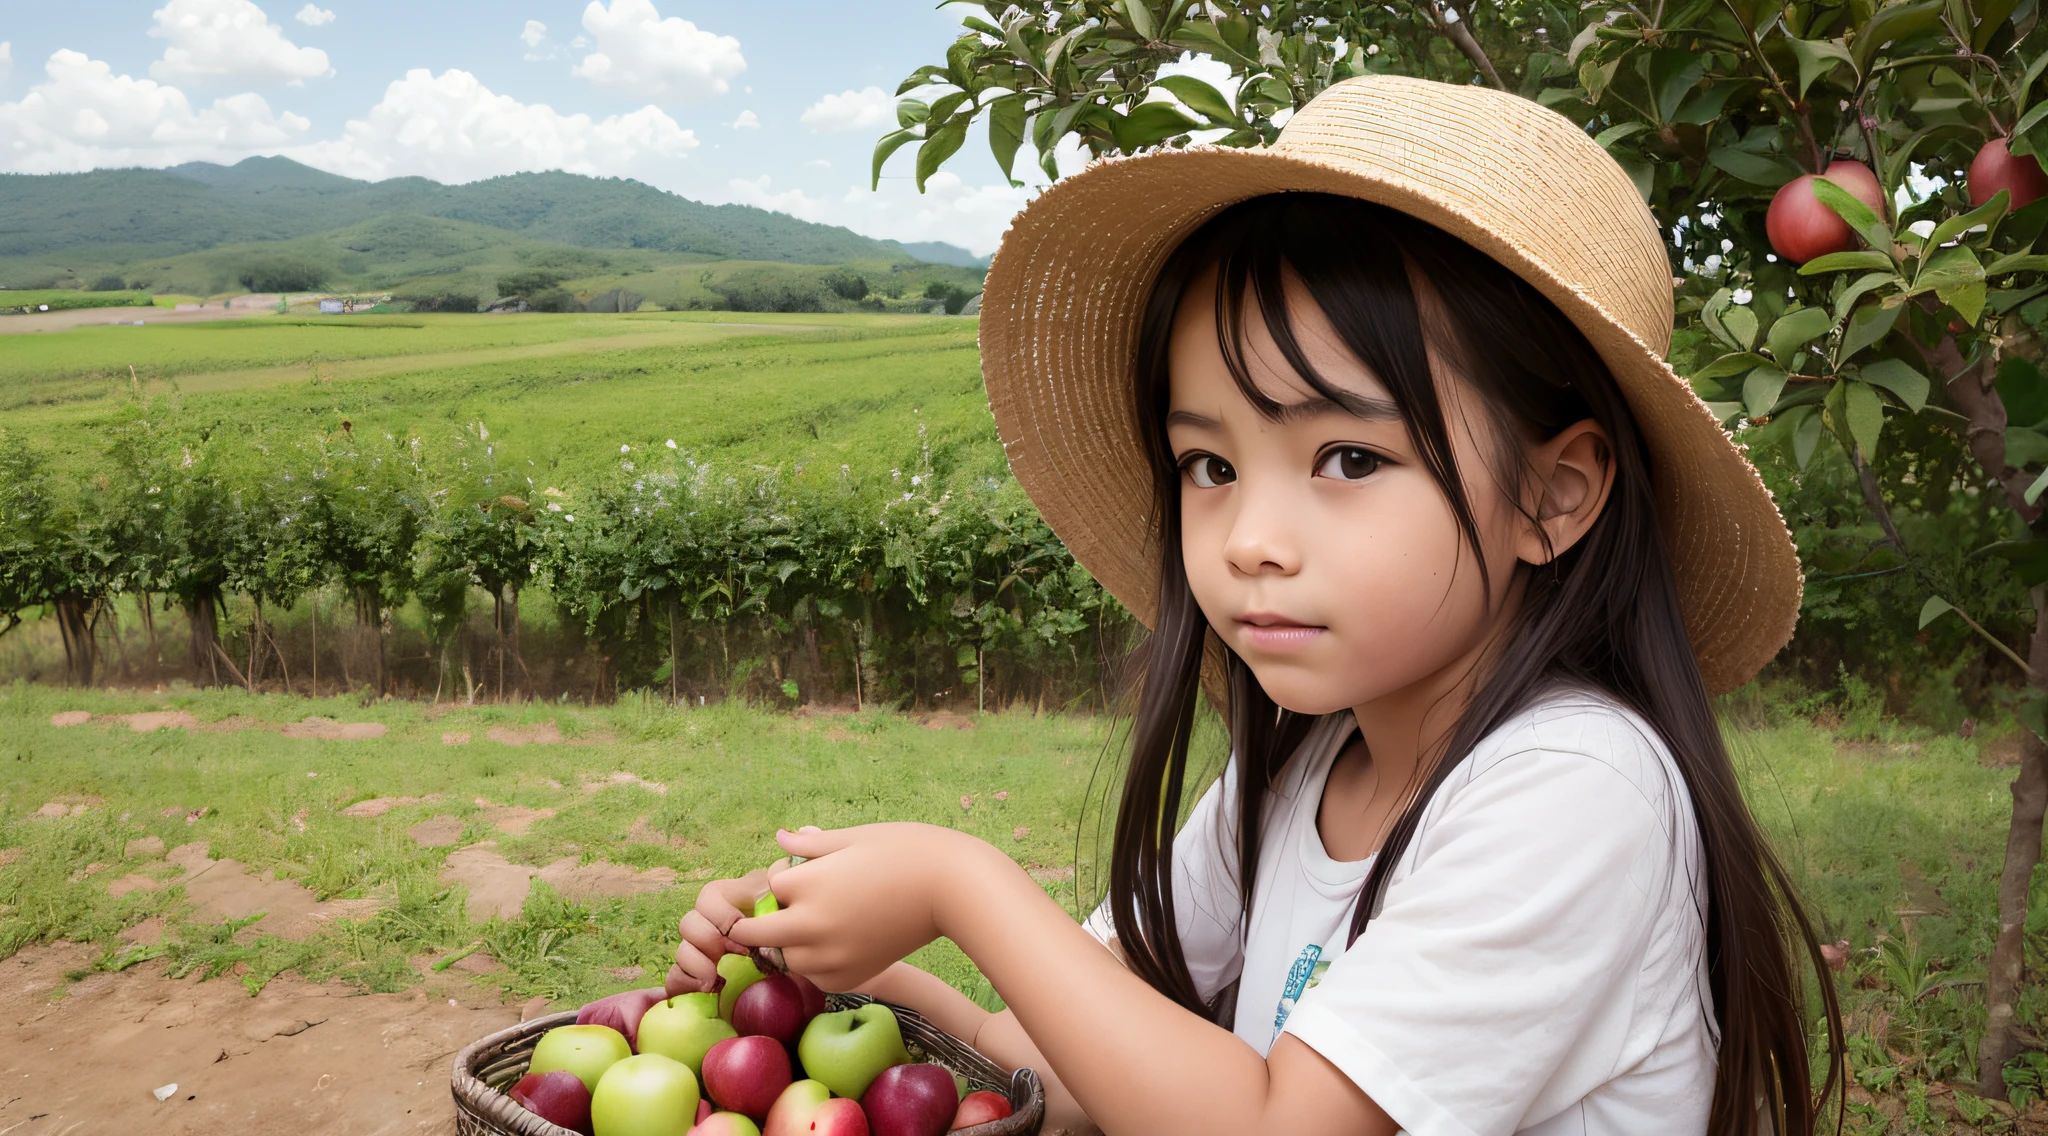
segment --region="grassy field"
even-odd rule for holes
[[[471,980],[521,998],[539,994],[564,1004],[660,974],[697,880],[742,872],[770,859],[775,826],[910,818],[960,827],[1008,849],[1070,907],[1083,800],[1109,734],[1100,718],[1007,714],[924,722],[891,714],[786,716],[736,705],[676,711],[629,701],[603,708],[541,706],[450,709],[403,703],[317,702],[216,692],[165,697],[71,692],[19,685],[0,692],[0,760],[0,956],[53,937],[100,943],[102,970],[166,956],[176,971],[237,978],[254,989],[285,970],[391,990],[419,982],[427,965],[480,940],[491,965]],[[1737,707],[1729,729],[1749,799],[1801,886],[1825,939],[1847,938],[1854,951],[1839,986],[1850,1021],[1856,1081],[1850,1132],[2011,1131],[2006,1115],[1947,1086],[1970,1079],[1984,1011],[1978,981],[1992,932],[2013,739],[1967,740],[1902,729],[1852,705],[1811,720]],[[177,881],[114,898],[107,882],[140,873],[173,876],[153,855],[128,856],[129,841],[153,836],[169,847],[205,840],[213,855],[309,888],[318,898],[374,901],[302,942],[267,936],[198,911]],[[420,847],[409,832],[439,816],[464,848],[489,840],[513,864],[564,862],[672,869],[677,883],[659,894],[568,900],[537,880],[519,917],[476,922],[466,915],[463,886],[442,880],[456,847]],[[199,725],[142,734],[107,720],[57,729],[50,715],[79,709],[103,715],[182,709]],[[280,735],[279,728],[313,715],[387,728],[375,741],[332,741]],[[995,995],[958,951],[940,943],[917,958],[988,1005]],[[512,746],[486,740],[487,730],[554,723],[561,743]],[[492,828],[506,806],[549,811],[518,836]],[[357,801],[424,797],[371,819],[343,814]],[[122,930],[155,918],[166,928],[155,946],[129,943]],[[2039,1097],[2037,1070],[2024,1062],[2015,1075],[2022,1109]],[[2021,1018],[2036,1029],[2047,1009],[2035,992]],[[1081,891],[1089,891],[1093,854],[1083,852]],[[444,745],[447,733],[469,733],[470,745]],[[666,786],[658,794],[619,774]]]
[[[807,315],[708,312],[503,316],[435,315],[258,319],[182,325],[99,327],[11,338],[0,356],[0,428],[23,432],[76,463],[97,450],[102,429],[141,398],[158,400],[200,423],[223,423],[249,432],[332,433],[345,418],[358,429],[432,437],[484,421],[498,447],[499,463],[529,461],[553,478],[570,477],[616,459],[620,445],[661,444],[673,437],[710,461],[775,464],[814,461],[886,466],[916,454],[921,423],[937,455],[965,445],[979,464],[999,463],[979,374],[974,321],[925,316]]]

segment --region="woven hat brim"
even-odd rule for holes
[[[1545,264],[1540,253],[1511,245],[1460,209],[1451,195],[1358,169],[1279,151],[1194,147],[1102,161],[1049,187],[1014,220],[988,273],[979,333],[983,371],[999,435],[1016,477],[1076,559],[1148,627],[1153,622],[1158,552],[1148,473],[1129,398],[1141,315],[1158,270],[1176,245],[1220,209],[1252,197],[1295,190],[1336,194],[1383,204],[1443,229],[1504,264],[1555,303],[1606,361],[1635,414],[1652,456],[1656,499],[1688,634],[1707,688],[1718,695],[1743,685],[1790,640],[1800,608],[1801,580],[1796,548],[1766,486],[1712,412],[1651,347]]]

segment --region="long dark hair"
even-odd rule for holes
[[[1131,969],[1178,1003],[1213,1020],[1221,1013],[1194,985],[1176,932],[1171,867],[1205,652],[1215,650],[1183,569],[1179,520],[1180,474],[1166,438],[1168,338],[1192,281],[1214,268],[1218,342],[1242,392],[1264,414],[1281,408],[1256,387],[1243,361],[1247,319],[1255,313],[1304,382],[1342,406],[1345,395],[1317,374],[1296,341],[1283,286],[1290,273],[1323,311],[1346,346],[1387,386],[1423,463],[1443,492],[1476,560],[1478,530],[1454,460],[1426,344],[1454,362],[1504,441],[1491,473],[1510,500],[1521,501],[1518,439],[1545,438],[1589,417],[1608,433],[1615,475],[1605,510],[1580,541],[1540,568],[1521,565],[1522,603],[1440,756],[1386,837],[1357,899],[1349,938],[1364,932],[1431,796],[1481,739],[1546,688],[1566,682],[1604,690],[1655,727],[1686,780],[1704,847],[1709,901],[1704,918],[1710,987],[1722,1039],[1708,1131],[1713,1136],[1753,1136],[1761,1105],[1781,1136],[1810,1133],[1843,1082],[1844,1039],[1837,998],[1816,937],[1785,872],[1745,806],[1682,621],[1676,587],[1658,522],[1649,456],[1623,394],[1582,333],[1526,282],[1459,239],[1389,208],[1328,194],[1292,193],[1250,199],[1220,213],[1182,243],[1163,266],[1144,316],[1137,354],[1136,417],[1152,473],[1161,554],[1156,623],[1147,643],[1130,727],[1131,747],[1110,856],[1108,905]],[[1224,649],[1229,734],[1237,770],[1237,876],[1246,916],[1251,909],[1266,795],[1314,720],[1276,706],[1241,659]],[[1818,1097],[1812,1091],[1804,997],[1792,960],[1801,947],[1819,979],[1829,1051],[1827,1077]],[[1437,303],[1419,304],[1410,270],[1427,281]]]

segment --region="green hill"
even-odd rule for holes
[[[634,249],[709,257],[814,264],[908,260],[902,246],[745,205],[706,205],[627,179],[589,177],[559,172],[523,173],[451,187],[418,177],[366,182],[318,171],[284,158],[257,157],[229,166],[195,163],[163,170],[122,169],[48,175],[0,175],[0,260],[9,276],[47,272],[81,274],[88,267],[113,266],[250,242],[290,240],[340,230],[395,213],[468,222],[532,240],[591,248]],[[0,282],[23,287],[39,281],[8,279]]]

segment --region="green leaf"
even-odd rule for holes
[[[2028,67],[2021,82],[2016,88],[2021,108],[2026,105],[2034,85],[2040,78],[2044,69],[2048,69],[2048,52],[2041,52]]]
[[[2048,434],[2036,429],[2024,427],[2009,427],[2004,431],[2007,463],[2019,469],[2038,466],[2048,466]]]
[[[878,141],[873,154],[871,190],[878,188],[880,174],[888,158],[905,144],[919,140],[919,135],[913,130],[905,129],[890,133]]]
[[[1165,89],[1189,108],[1215,124],[1237,124],[1239,116],[1228,100],[1210,84],[1188,75],[1175,75],[1158,78],[1154,85]]]
[[[926,122],[929,117],[929,104],[920,100],[906,98],[897,100],[895,107],[900,129],[908,130]]]
[[[1745,379],[1743,389],[1743,404],[1749,417],[1755,419],[1765,417],[1778,402],[1788,378],[1787,373],[1777,366],[1761,366],[1750,372]]]
[[[1696,383],[1743,374],[1760,366],[1766,365],[1769,361],[1758,355],[1748,352],[1736,352],[1724,355],[1710,362],[1688,377],[1692,382]]]
[[[2048,582],[2048,539],[2021,539],[1996,542],[1978,550],[1977,555],[1989,555],[2005,560],[2011,565],[2023,585],[2031,587]]]
[[[1930,388],[1930,381],[1917,370],[1899,359],[1884,359],[1860,367],[1859,377],[1863,382],[1885,389],[1895,396],[1910,410],[1916,413],[1925,407]]]
[[[1914,282],[1912,293],[1917,294],[1932,290],[1942,302],[1954,307],[1966,322],[1974,324],[1980,316],[1986,300],[1986,287],[1984,271],[1973,250],[1967,246],[1957,245],[1936,250],[1924,260]]]
[[[1841,40],[1826,41],[1796,39],[1788,36],[1784,41],[1792,51],[1798,62],[1797,98],[1803,99],[1814,80],[1845,62],[1855,69],[1855,62],[1850,52]]]
[[[988,131],[990,147],[998,166],[1015,187],[1020,184],[1013,175],[1015,156],[1022,144],[1028,111],[1025,98],[1021,94],[1000,97],[989,104],[989,124]]]
[[[2027,505],[2035,505],[2044,489],[2048,489],[2048,470],[2044,470],[2042,474],[2026,489],[2023,495],[2023,499]]]
[[[1868,206],[1835,183],[1822,176],[1814,181],[1813,188],[1816,197],[1840,216],[1875,250],[1882,251],[1890,249],[1894,242],[1893,232]]]
[[[1872,303],[1859,307],[1850,317],[1836,360],[1837,366],[1848,363],[1861,350],[1882,340],[1896,324],[1901,308]]]
[[[1577,66],[1580,54],[1596,40],[1598,33],[1605,25],[1601,19],[1594,17],[1574,37],[1568,49],[1566,58],[1568,63]]]
[[[2019,272],[2028,272],[2048,270],[2048,255],[2034,254],[2024,249],[2001,257],[1986,266],[1984,270],[1987,277],[1997,277]]]
[[[1758,328],[1758,320],[1756,315],[1750,308],[1739,306],[1731,306],[1720,314],[1720,320],[1738,347],[1747,350],[1755,345]]]
[[[1123,10],[1134,32],[1141,38],[1149,41],[1157,38],[1158,24],[1146,0],[1120,0],[1118,7]]]
[[[2043,103],[2035,106],[2024,114],[2013,126],[2009,133],[2015,137],[2025,134],[2048,117],[2048,103]],[[2048,60],[2048,53],[2043,53],[2042,60]],[[2035,67],[2039,66],[2041,61],[2037,61]]]
[[[1700,310],[1700,317],[1703,324],[1715,338],[1739,350],[1745,350],[1747,345],[1736,343],[1733,334],[1726,328],[1721,319],[1721,313],[1730,306],[1733,290],[1723,286],[1710,296],[1703,304]]]
[[[1830,329],[1835,321],[1825,308],[1808,307],[1796,309],[1781,316],[1772,324],[1767,337],[1769,350],[1779,366],[1789,368],[1799,348]]]
[[[966,138],[969,116],[962,115],[956,117],[930,134],[919,148],[916,159],[916,185],[919,192],[923,193],[927,181],[947,159],[960,149]]]
[[[1737,179],[1755,185],[1776,188],[1798,176],[1799,171],[1785,162],[1769,157],[1752,153],[1731,145],[1718,147],[1709,152],[1708,163]]]
[[[1649,129],[1647,124],[1640,122],[1627,122],[1607,128],[1594,137],[1595,144],[1604,149],[1612,144]]]
[[[1678,48],[1660,48],[1651,53],[1648,68],[1648,77],[1654,97],[1654,109],[1659,122],[1669,122],[1677,112],[1684,99],[1706,74],[1706,58],[1699,52]]]
[[[1859,32],[1852,50],[1852,62],[1859,75],[1867,72],[1878,51],[1890,43],[1933,29],[1939,25],[1944,0],[1918,0],[1913,3],[1892,3],[1881,8]]]
[[[1119,149],[1126,153],[1131,153],[1160,143],[1169,138],[1198,129],[1199,125],[1169,102],[1149,102],[1133,107],[1127,115],[1110,115]]]
[[[1936,619],[1954,610],[1953,606],[1943,598],[1937,596],[1930,598],[1924,603],[1919,616],[1918,629],[1924,629]]]
[[[1994,226],[2006,213],[2010,200],[2010,192],[2001,188],[1983,206],[1961,215],[1947,219],[1936,226],[1926,240],[1925,247],[1932,248],[1942,246],[1971,229],[1981,225],[1989,227]]]
[[[1972,50],[1982,53],[1987,49],[1992,38],[2010,17],[2017,4],[2017,0],[1977,0],[1973,5],[1978,23],[1971,37]]]
[[[1872,290],[1887,284],[1893,284],[1903,289],[1907,282],[1895,272],[1873,272],[1859,278],[1848,286],[1836,300],[1834,312],[1838,320],[1842,318],[1860,297]]]
[[[1852,381],[1846,383],[1844,402],[1848,428],[1866,462],[1874,459],[1883,423],[1883,409],[1881,401],[1872,386],[1862,382]]]
[[[1895,269],[1895,264],[1886,252],[1874,250],[1859,250],[1825,254],[1803,263],[1798,269],[1799,275],[1814,275],[1822,273],[1855,269]]]
[[[1673,125],[1709,125],[1719,118],[1726,104],[1743,84],[1736,82],[1722,82],[1699,91],[1690,98],[1669,120]]]
[[[1818,408],[1810,405],[1797,408],[1787,414],[1800,414],[1792,430],[1792,447],[1796,465],[1803,471],[1810,461],[1816,449],[1823,427],[1823,418]]]
[[[1713,414],[1718,422],[1725,426],[1744,413],[1743,403],[1737,402],[1711,401],[1704,403]]]

